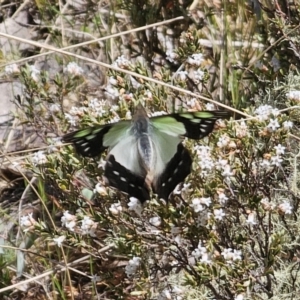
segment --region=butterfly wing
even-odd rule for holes
[[[64,141],[73,143],[77,152],[83,156],[92,157],[99,155],[107,148],[109,148],[104,174],[110,186],[114,187],[134,197],[138,198],[142,202],[150,199],[149,190],[145,183],[145,171],[140,164],[138,160],[137,140],[135,136],[131,134],[131,129],[132,125],[131,121],[119,121],[121,122],[94,127],[90,127],[67,134],[63,138]]]
[[[216,120],[225,118],[229,117],[229,113],[225,111],[200,111],[196,112],[189,112],[173,114],[168,115],[164,116],[154,117],[150,119],[155,125],[155,127],[161,131],[171,135],[178,135],[186,137],[192,139],[201,139],[211,133],[214,127]]]
[[[122,121],[120,122],[92,127],[90,127],[72,132],[63,136],[63,141],[73,143],[77,152],[83,156],[94,157],[99,155],[107,148],[111,148],[115,145],[120,141],[121,141],[124,135],[129,129],[131,125],[131,121]]]
[[[138,174],[132,172],[128,169],[123,166],[123,165],[116,161],[114,155],[109,155],[106,164],[104,173],[105,177],[108,181],[109,185],[128,194],[130,196],[139,199],[142,203],[150,199],[149,191],[149,187],[145,184],[145,177]]]
[[[154,127],[152,139],[156,150],[157,162],[156,171],[152,185],[153,191],[158,194],[159,197],[167,200],[169,196],[176,186],[188,176],[191,170],[192,160],[187,149],[185,149],[181,142],[181,137],[187,137],[193,139],[201,139],[208,135],[213,129],[217,119],[228,117],[228,113],[221,111],[204,111],[200,112],[194,112],[155,117],[150,119]]]

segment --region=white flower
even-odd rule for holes
[[[232,258],[232,249],[230,248],[225,248],[222,252],[221,254],[224,258],[226,260],[231,260]]]
[[[58,245],[56,246],[60,247],[62,246],[62,242],[67,238],[64,236],[60,236],[57,238],[53,238],[53,241]]]
[[[214,213],[213,211],[215,218],[215,219],[220,220],[222,220],[225,215],[226,215],[223,210],[224,209],[214,209]]]
[[[216,166],[217,170],[221,170],[225,168],[225,166],[229,165],[228,164],[228,161],[224,159],[219,158],[217,162],[216,161]]]
[[[150,218],[149,223],[154,226],[157,227],[161,225],[161,219],[158,215],[157,217],[154,217]]]
[[[204,253],[201,258],[200,261],[201,263],[206,264],[211,264],[212,262],[210,255],[211,254],[205,253]]]
[[[255,220],[255,214],[256,213],[253,212],[249,213],[249,214],[246,222],[250,225],[255,225],[257,224]]]
[[[130,65],[130,61],[125,58],[123,54],[122,56],[118,57],[114,63],[112,64],[114,67],[118,67],[124,69],[128,68]]]
[[[120,202],[119,202],[112,204],[109,209],[110,211],[113,215],[117,215],[121,213],[122,211],[122,207]]]
[[[117,105],[111,105],[110,111],[113,112],[118,111],[119,110],[119,106]]]
[[[108,82],[112,85],[118,85],[118,83],[117,79],[116,79],[112,76],[110,77],[109,78]]]
[[[233,299],[236,300],[244,300],[244,295],[243,294],[239,294]]]
[[[299,101],[300,99],[300,91],[296,90],[294,91],[289,91],[286,95],[286,97],[292,100],[294,100]]]
[[[120,121],[120,117],[116,115],[111,119],[110,118],[109,123],[115,123]]]
[[[80,107],[72,106],[69,112],[70,115],[76,116],[80,117],[83,116],[85,111],[86,111],[86,107]]]
[[[104,108],[106,104],[106,101],[101,100],[100,102],[97,98],[92,98],[94,99],[91,99],[88,105],[89,109],[94,116],[98,117],[102,117],[106,112],[105,108]]]
[[[196,151],[198,156],[201,157],[205,156],[208,157],[211,155],[211,148],[208,146],[200,145],[196,145],[195,147],[194,145],[194,150]]]
[[[219,196],[219,201],[221,204],[225,204],[227,202],[228,198],[222,191],[218,196]]]
[[[211,202],[212,202],[210,197],[203,197],[199,199],[201,200],[199,201],[203,204],[205,204],[208,208],[210,206]]]
[[[281,166],[281,162],[284,160],[279,157],[281,156],[275,155],[277,156],[272,156],[271,159],[271,165],[274,165],[278,167]]]
[[[265,169],[267,169],[270,165],[270,161],[266,159],[264,159],[260,162],[260,166]]]
[[[62,226],[64,226],[70,230],[70,231],[74,231],[74,227],[76,226],[76,221],[77,217],[76,216],[71,214],[67,211],[66,210],[63,214],[62,219],[61,217]]]
[[[64,72],[66,72],[72,75],[77,76],[83,74],[83,69],[81,67],[80,68],[76,62],[71,62],[64,68]]]
[[[34,65],[30,65],[29,68],[32,80],[33,79],[36,83],[39,79],[39,76],[40,72]]]
[[[279,205],[278,206],[279,210],[285,214],[292,214],[292,206],[286,201],[285,201]]]
[[[242,119],[240,123],[235,123],[236,136],[239,138],[243,138],[249,135],[248,127],[245,121],[243,120]]]
[[[192,108],[194,108],[196,106],[197,100],[196,98],[190,98],[192,99],[187,99],[186,104],[186,105]]]
[[[194,71],[194,78],[196,83],[198,83],[203,80],[205,74],[204,71],[200,70],[202,69],[196,69],[198,70]]]
[[[56,113],[61,111],[61,106],[59,104],[55,103],[53,105],[52,103],[49,107],[49,109],[52,113]]]
[[[15,74],[19,74],[20,72],[19,68],[17,64],[9,64],[11,65],[7,65],[5,68],[5,73],[8,75]]]
[[[127,275],[128,278],[129,276],[129,278],[133,276],[136,272],[138,268],[139,267],[141,262],[141,258],[139,257],[133,257],[128,263],[126,267],[125,266],[125,271]]]
[[[280,126],[277,119],[276,118],[274,119],[270,119],[270,121],[268,125],[267,124],[267,129],[270,131],[276,131],[277,128],[280,128]]]
[[[77,122],[77,118],[68,113],[65,113],[65,117],[68,122],[69,122],[71,126],[76,126]]]
[[[198,165],[200,166],[202,170],[210,171],[214,168],[215,164],[213,160],[211,159],[213,158],[206,157],[206,159],[203,157],[202,156],[202,160],[200,156],[199,158]]]
[[[209,217],[210,215],[209,213],[203,212],[199,212],[196,219],[196,225],[197,227],[201,227],[206,225]]]
[[[47,163],[48,159],[47,161],[47,156],[45,155],[43,151],[37,151],[39,152],[35,152],[32,158],[32,161],[35,166],[40,165]]]
[[[142,206],[140,202],[137,198],[133,197],[131,197],[129,198],[130,202],[128,203],[129,209],[129,210],[133,210],[134,211],[139,215],[141,215],[142,211]]]
[[[95,237],[95,231],[97,227],[97,223],[92,220],[89,216],[84,216],[84,219],[80,222],[82,222],[81,228],[82,232],[82,234],[89,234],[91,236]]]
[[[255,111],[255,112],[257,115],[259,120],[261,121],[268,120],[270,115],[271,114],[273,110],[272,106],[268,105],[262,105],[258,107]]]
[[[206,109],[207,110],[211,111],[215,110],[215,108],[214,104],[210,103],[208,103],[205,105]]]
[[[232,259],[233,261],[240,260],[242,259],[241,254],[242,254],[240,250],[235,250],[234,248],[232,255]]]
[[[116,88],[110,85],[107,85],[105,89],[106,93],[106,95],[113,99],[117,99],[115,98],[119,97],[119,90]]]
[[[223,135],[219,137],[219,139],[217,143],[217,146],[220,148],[224,148],[229,144],[230,140],[229,136],[227,134],[223,134]]]
[[[21,216],[20,221],[20,226],[23,227],[23,231],[26,232],[34,228],[34,227],[37,222],[33,217],[33,213],[29,213],[29,214],[25,216]]]
[[[106,195],[107,195],[107,193],[106,188],[99,183],[97,183],[93,191],[95,194],[96,192],[103,196]]]
[[[285,152],[285,148],[287,147],[285,147],[280,144],[279,144],[273,148],[276,150],[276,154],[279,155],[286,153]]]
[[[166,54],[166,59],[170,61],[170,62],[174,62],[174,63],[178,61],[176,61],[178,57],[178,56],[175,52],[171,51],[167,51]]]
[[[223,169],[222,176],[225,177],[229,177],[233,175],[233,171],[232,173],[230,165],[225,165]]]
[[[186,80],[188,74],[187,71],[179,71],[175,74],[179,77],[179,80],[184,81]]]
[[[200,198],[195,198],[192,200],[192,204],[190,205],[194,210],[195,213],[197,213],[204,210],[205,208],[202,204]]]
[[[183,292],[183,290],[175,286],[174,287],[170,287],[166,289],[165,289],[158,295],[157,300],[180,300],[184,299],[180,296]]]
[[[283,124],[284,129],[288,130],[292,128],[293,126],[293,122],[291,121],[284,121]]]
[[[192,251],[191,255],[195,257],[196,259],[200,258],[203,254],[207,253],[207,249],[201,245],[203,244],[201,243],[203,242],[199,241],[198,246],[195,250]]]
[[[226,248],[228,249],[224,249],[221,254],[224,258],[224,259],[228,261],[232,261],[241,260],[242,259],[241,255],[241,251],[239,250],[234,250],[231,248]]]
[[[204,60],[203,55],[202,53],[198,53],[196,54],[192,54],[189,58],[188,56],[187,63],[189,64],[197,66],[200,66]]]

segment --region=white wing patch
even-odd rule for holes
[[[155,157],[155,163],[152,168],[153,176],[153,180],[157,179],[161,175],[165,169],[167,164],[173,157],[176,154],[178,145],[181,141],[181,138],[178,136],[170,135],[165,132],[155,128],[152,129],[151,137],[153,144],[153,150]]]
[[[132,173],[137,174],[141,176],[145,175],[143,169],[140,165],[138,161],[138,150],[136,137],[134,135],[130,134],[130,129],[128,129],[120,138],[118,142],[112,147],[110,148],[109,155],[114,155],[115,160],[124,167],[132,172]]]

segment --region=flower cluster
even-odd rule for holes
[[[275,108],[275,110],[272,106],[268,105],[261,105],[254,111],[256,115],[260,121],[265,121],[269,119],[272,114],[274,117],[278,116],[279,112],[278,109]]]
[[[231,248],[225,248],[222,252],[221,254],[227,263],[231,263],[230,264],[235,261],[240,261],[242,258],[241,254],[242,254],[240,250],[236,250]]]
[[[78,76],[83,74],[83,69],[81,67],[80,68],[76,62],[71,62],[64,68],[64,72],[66,72],[74,76]]]
[[[118,200],[118,202],[111,205],[109,209],[110,212],[114,215],[119,215],[122,211],[123,209],[121,204]]]
[[[32,158],[32,162],[34,166],[42,165],[46,163],[47,163],[48,160],[46,155],[45,155],[43,151],[37,151],[39,152],[35,152]]]
[[[293,100],[299,101],[300,99],[300,91],[298,90],[292,90],[294,91],[289,91],[286,95],[287,98]]]
[[[192,251],[191,255],[197,260],[202,263],[205,264],[211,264],[212,262],[211,258],[212,256],[213,255],[209,254],[206,248],[207,247],[202,246],[202,242],[200,240],[198,246],[198,247]]]
[[[71,231],[75,231],[80,233],[83,235],[89,235],[93,237],[95,236],[95,232],[97,228],[98,223],[94,222],[89,216],[83,216],[83,218],[81,221],[81,227],[77,227],[77,216],[71,214],[67,211],[66,210],[63,214],[62,219],[61,217],[62,226],[66,227],[67,229]]]
[[[193,209],[195,213],[196,213],[200,212],[204,210],[211,205],[211,198],[209,197],[205,198],[204,197],[200,198],[195,198],[192,200],[192,204],[190,205]]]
[[[126,267],[125,268],[125,272],[128,278],[130,278],[135,274],[141,263],[141,258],[139,257],[133,257],[128,263]]]
[[[23,227],[23,231],[26,232],[31,230],[34,229],[34,228],[37,223],[37,222],[33,217],[33,213],[28,213],[30,214],[21,217],[20,220],[20,226]]]

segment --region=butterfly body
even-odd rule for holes
[[[157,117],[149,118],[145,110],[142,105],[138,105],[135,113],[131,121],[122,121],[115,123],[95,127],[91,127],[68,134],[63,137],[64,141],[74,143],[76,149],[81,155],[93,157],[99,155],[108,147],[107,161],[104,172],[104,175],[110,185],[134,197],[138,198],[142,202],[149,199],[151,190],[161,198],[168,200],[170,193],[174,190],[178,183],[182,182],[187,177],[191,170],[192,160],[188,151],[182,144],[182,138],[186,137],[194,139],[200,139],[206,136],[213,130],[214,124],[217,119],[227,117],[228,113],[223,111],[205,112],[196,112],[166,115]]]

